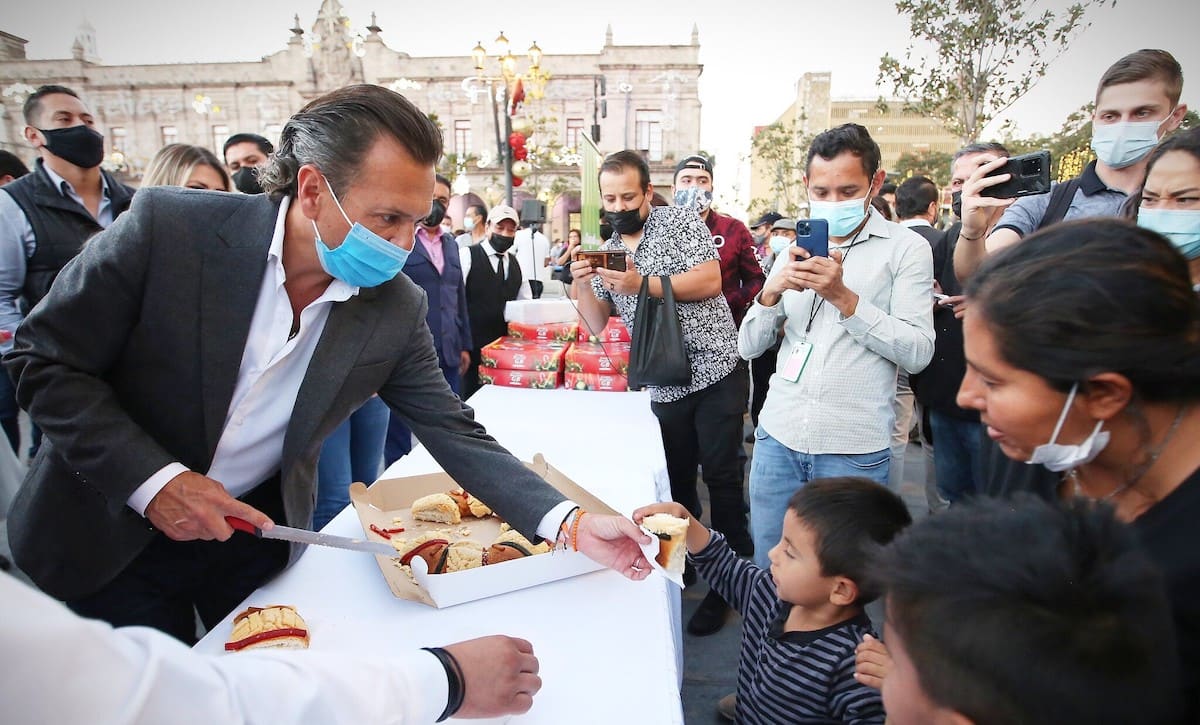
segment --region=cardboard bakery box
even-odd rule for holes
[[[399,564],[399,550],[396,558],[375,557],[394,596],[440,608],[477,600],[595,571],[604,568],[581,553],[572,551],[556,551],[452,573],[433,575],[427,573],[424,561],[418,557],[413,558],[412,577]],[[381,529],[406,528],[392,538],[415,538],[427,530],[449,529],[456,534],[455,540],[469,538],[487,546],[499,535],[501,523],[495,516],[486,519],[464,518],[462,524],[454,525],[412,521],[409,510],[412,502],[425,495],[453,490],[460,487],[447,473],[438,473],[379,480],[368,488],[362,483],[351,484],[350,495],[366,537],[374,541],[388,541],[371,530],[372,524]],[[591,513],[616,514],[613,509],[548,464],[540,453],[527,466],[570,499]]]
[[[486,345],[481,349],[480,362],[481,367],[515,370],[558,371],[562,368],[563,357],[569,343],[547,341],[527,340],[509,337],[501,337]]]
[[[580,320],[577,338],[578,342],[631,342],[631,334],[620,316],[611,316],[603,329],[593,334],[589,331],[586,323]]]
[[[588,343],[576,342],[567,352],[564,359],[564,370],[569,373],[621,374],[626,375],[628,371],[631,343],[614,342],[608,343]]]
[[[619,392],[626,392],[628,388],[628,377],[621,374],[606,374],[571,372],[566,372],[564,382],[566,389],[586,391]]]
[[[578,331],[578,319],[569,322],[530,324],[515,322],[509,322],[507,326],[508,334],[511,337],[529,340],[545,340],[566,342],[574,341]]]
[[[561,380],[561,371],[511,370],[500,368],[490,368],[481,366],[478,370],[480,384],[489,384],[507,387],[539,389],[554,389],[560,386]]]

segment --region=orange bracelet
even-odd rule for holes
[[[579,525],[586,512],[581,509],[579,509],[572,526],[570,540],[573,551],[579,551],[577,543],[577,538]]]

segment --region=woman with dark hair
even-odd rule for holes
[[[1158,145],[1148,159],[1146,176],[1139,194],[1131,196],[1126,211],[1140,226],[1157,232],[1167,238],[1188,260],[1193,285],[1200,288],[1200,127],[1175,134]]]
[[[1200,675],[1200,550],[1194,528],[1200,519],[1200,402],[1200,311],[1186,259],[1159,235],[1118,220],[1092,220],[1053,226],[989,258],[968,283],[964,333],[968,369],[957,400],[961,407],[978,410],[988,434],[1008,459],[1039,465],[1063,475],[1055,493],[1060,497],[1081,496],[1112,505],[1119,518],[1130,523],[1165,576],[1174,612],[1189,706],[1195,716]]]

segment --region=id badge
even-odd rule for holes
[[[786,380],[793,382],[797,382],[806,366],[812,351],[812,344],[806,341],[802,341],[794,344],[780,374]]]

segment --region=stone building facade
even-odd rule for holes
[[[24,40],[0,30],[0,145],[31,161],[34,155],[22,137],[21,102],[36,86],[55,82],[75,89],[91,107],[106,138],[106,164],[136,184],[147,163],[160,147],[172,141],[207,146],[219,155],[224,141],[231,133],[255,131],[275,141],[286,119],[310,100],[345,84],[371,82],[400,91],[437,120],[443,130],[448,158],[443,171],[455,179],[456,193],[477,195],[490,205],[503,199],[504,176],[497,145],[489,83],[478,76],[469,46],[451,56],[415,57],[387,45],[373,15],[365,29],[355,33],[338,0],[323,0],[313,23],[305,31],[297,15],[286,47],[257,61],[117,66],[101,63],[94,29],[82,24],[70,59],[27,59]],[[601,151],[640,148],[651,162],[654,183],[670,185],[675,159],[698,150],[700,137],[699,40],[694,26],[690,43],[677,45],[616,45],[609,27],[599,51],[543,56],[540,67],[550,75],[540,94],[536,83],[526,83],[526,100],[514,118],[518,126],[534,129],[528,143],[533,169],[517,193],[517,204],[536,195],[556,211],[552,232],[561,237],[579,203],[578,136],[598,125]],[[529,65],[521,38],[513,46],[518,73],[525,73]],[[494,55],[486,62],[484,72],[499,77],[500,66]]]
[[[905,111],[902,102],[896,101],[887,104],[886,110],[879,108],[878,99],[839,99],[831,95],[832,74],[828,72],[804,73],[796,83],[796,98],[774,123],[787,124],[795,120],[798,137],[803,138],[845,123],[856,123],[865,126],[880,147],[883,169],[893,169],[901,156],[906,153],[922,154],[933,151],[953,154],[960,146],[958,138],[946,130],[937,119]],[[751,157],[751,198],[758,200],[770,199],[772,195],[771,170]],[[797,145],[797,159],[803,160],[807,153],[807,148]]]

